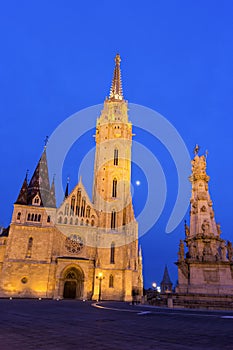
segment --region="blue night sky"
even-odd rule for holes
[[[114,65],[114,56],[118,51],[122,58],[122,75],[124,95],[129,102],[148,107],[160,113],[177,129],[191,155],[196,142],[201,146],[201,154],[208,148],[207,169],[210,176],[210,190],[217,221],[221,223],[222,238],[233,240],[233,222],[232,218],[233,198],[232,174],[233,170],[232,153],[233,149],[232,132],[233,100],[233,2],[229,0],[215,1],[185,0],[111,1],[24,1],[10,0],[0,5],[1,54],[0,59],[0,134],[1,140],[0,225],[7,227],[10,223],[13,204],[16,199],[27,169],[31,177],[41,153],[46,135],[51,135],[58,125],[71,115],[84,108],[102,103],[109,92]],[[177,178],[175,165],[168,151],[157,139],[142,129],[136,128],[134,140],[142,144],[156,156],[164,172],[167,183],[167,196],[164,210],[155,225],[140,240],[143,249],[145,286],[149,287],[153,281],[161,282],[165,264],[167,264],[173,284],[177,278],[176,260],[179,240],[184,237],[183,221],[171,234],[165,233],[165,228],[174,204],[177,192]],[[64,187],[67,175],[71,178],[70,183],[71,189],[76,183],[80,163],[85,155],[94,145],[93,130],[84,135],[73,145],[65,160],[62,174]],[[136,216],[140,214],[145,202],[148,188],[147,175],[139,166],[133,164],[132,173],[133,197]],[[91,195],[91,186],[85,180],[85,172],[82,172],[83,181]],[[88,177],[92,172],[93,164],[86,169]],[[135,186],[136,179],[141,182],[140,186]],[[156,205],[156,193],[154,193],[154,205]],[[185,218],[188,220],[188,210]]]

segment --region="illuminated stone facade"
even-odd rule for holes
[[[196,293],[208,295],[217,295],[221,296],[226,295],[233,295],[233,264],[232,255],[233,257],[232,243],[221,238],[220,224],[216,224],[212,201],[209,194],[208,187],[209,177],[206,173],[206,155],[198,156],[198,146],[195,151],[195,156],[192,162],[192,173],[190,177],[192,188],[190,215],[190,228],[185,223],[185,230],[186,236],[184,241],[180,241],[177,266],[178,266],[178,286],[175,291],[178,293],[189,294]],[[185,253],[185,243],[187,247],[187,251]]]
[[[100,299],[131,301],[134,295],[142,295],[143,284],[142,273],[142,256],[138,246],[138,226],[134,216],[130,190],[131,170],[131,158],[132,124],[128,121],[127,108],[127,102],[123,97],[121,82],[120,58],[118,54],[115,59],[115,69],[109,98],[105,100],[103,110],[97,120],[96,131],[96,150],[94,170],[93,201],[89,199],[81,180],[69,194],[67,190],[65,198],[60,207],[56,209],[55,190],[54,181],[50,187],[46,153],[46,146],[29,184],[26,176],[17,200],[15,204],[9,231],[0,237],[0,297],[22,297]]]

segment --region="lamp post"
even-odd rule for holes
[[[99,295],[98,300],[101,301],[101,297],[102,287],[102,281],[104,278],[104,277],[102,272],[100,272],[97,274],[99,275],[95,277],[98,279],[99,279]]]

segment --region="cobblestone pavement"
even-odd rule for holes
[[[181,311],[139,306],[132,306],[125,303],[114,303],[104,302],[100,305],[111,309],[106,309],[93,307],[91,302],[86,302],[67,300],[60,301],[44,300],[8,300],[0,299],[0,350],[27,350],[31,349],[56,350],[90,349],[131,350],[163,349],[175,350],[190,349],[194,350],[211,349],[233,349],[233,313],[197,311]]]

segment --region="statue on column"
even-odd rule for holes
[[[179,248],[178,257],[179,261],[184,261],[184,244],[183,240],[180,240]]]

